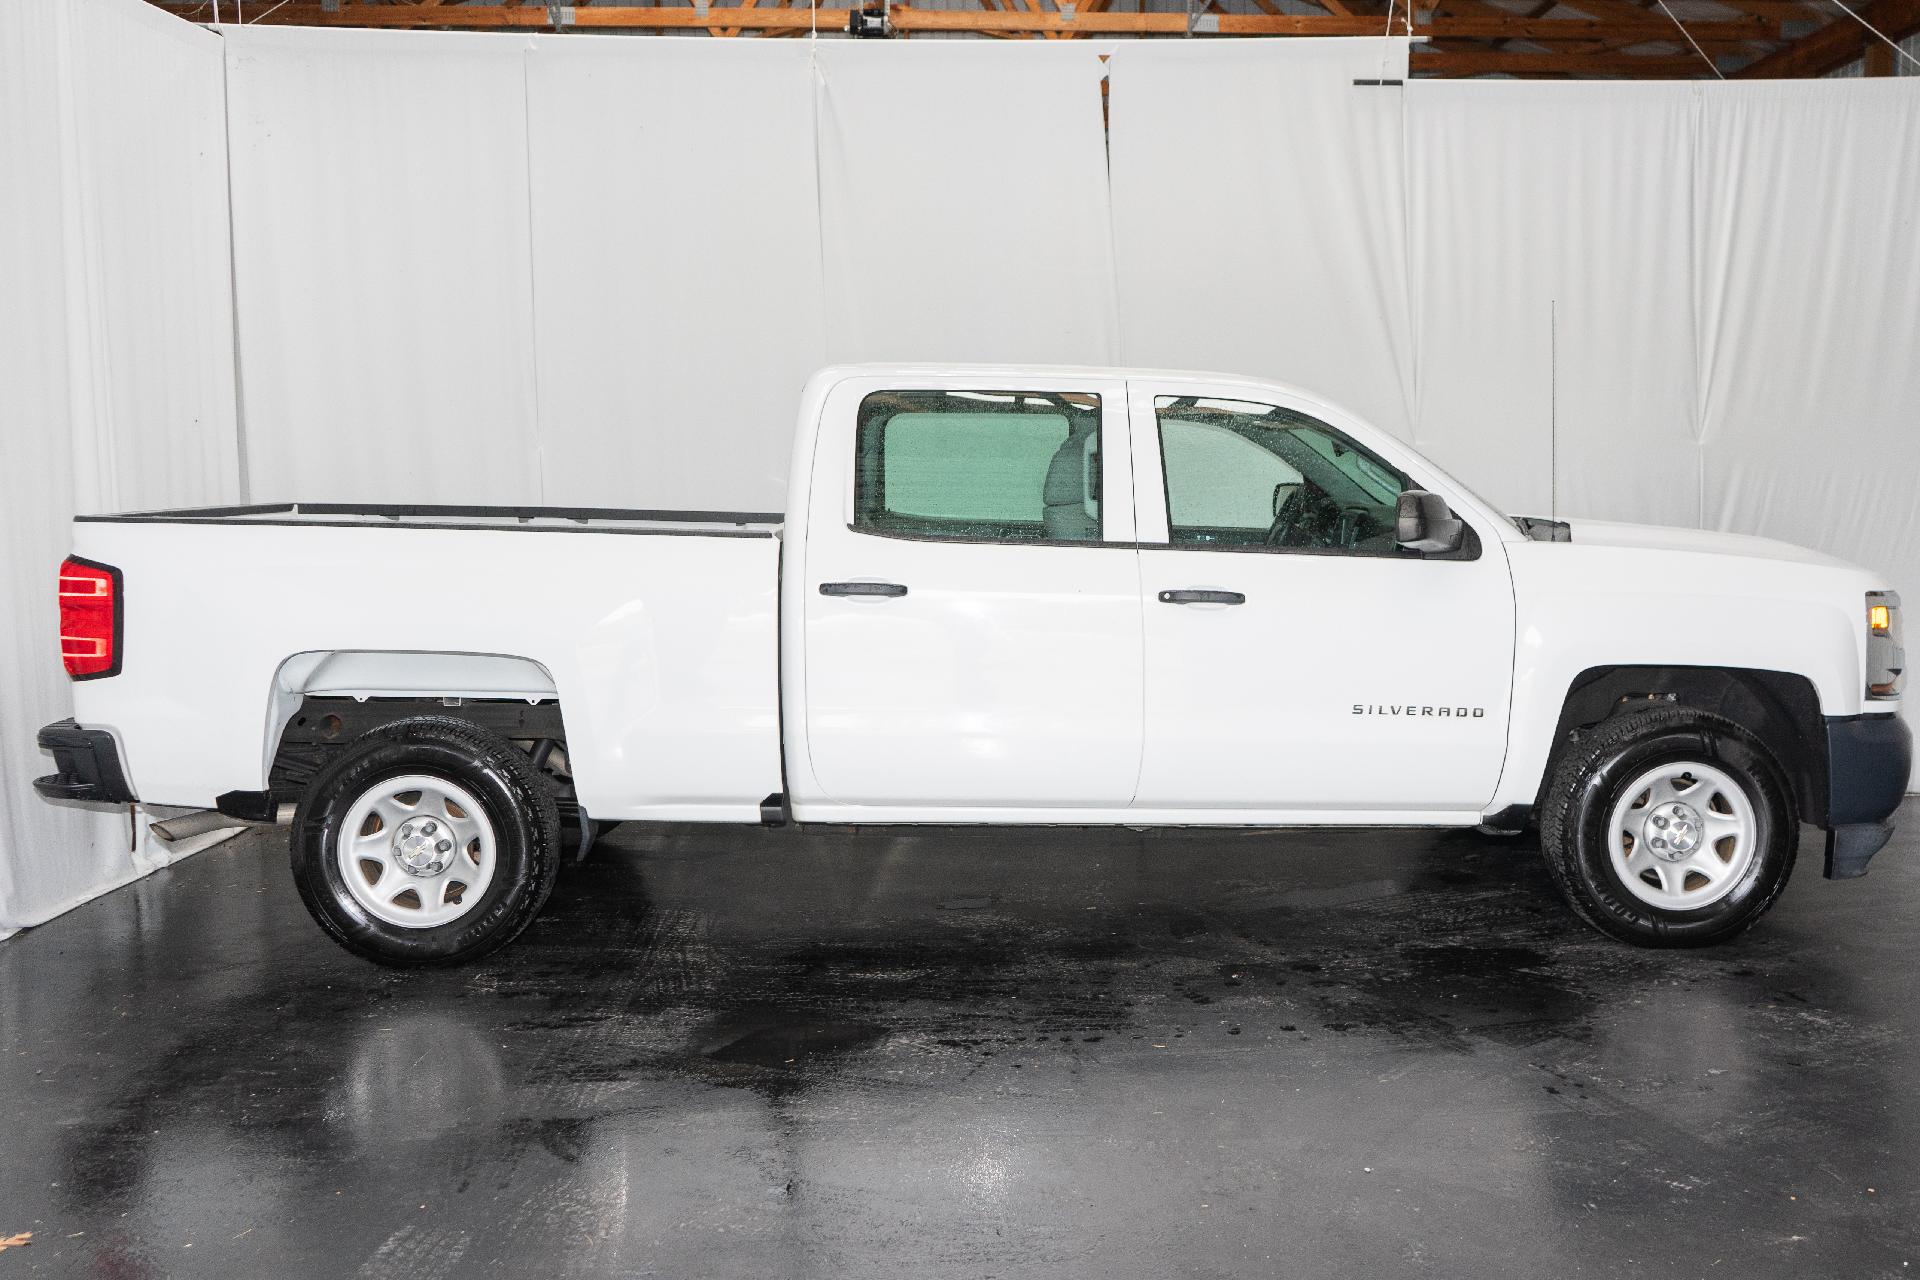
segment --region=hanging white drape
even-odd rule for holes
[[[125,811],[41,801],[31,780],[53,768],[33,742],[37,727],[70,714],[69,686],[60,665],[54,593],[55,566],[70,548],[69,519],[79,512],[232,501],[238,494],[220,39],[136,0],[92,0],[77,4],[0,6],[0,312],[0,527],[5,529],[0,592],[6,648],[0,683],[0,935],[42,921],[179,853],[151,844]]]
[[[1118,356],[1100,92],[1103,67],[1097,49],[1074,42],[1012,42],[985,49],[955,41],[885,46],[852,41],[818,46],[818,150],[821,178],[822,248],[828,303],[828,352],[832,360],[969,361],[1112,363]]]
[[[1205,369],[1266,376],[1307,387],[1402,437],[1409,434],[1411,375],[1400,79],[1407,73],[1407,41],[1386,38],[1120,44],[1111,59],[1112,206],[1124,359],[1129,365]]]
[[[1621,85],[1432,82],[1408,85],[1408,230],[1413,273],[1415,433],[1419,445],[1507,509],[1694,526],[1700,513],[1691,179],[1697,96],[1689,83]]]
[[[227,59],[234,224],[234,266],[250,496],[257,500],[526,502],[540,493],[535,427],[530,199],[527,181],[525,39],[511,36],[222,27]]]
[[[543,493],[558,501],[614,507],[782,510],[798,389],[825,358],[809,49],[796,41],[570,39],[538,41],[526,55],[538,411]]]
[[[1088,45],[1020,44],[988,51],[951,44],[887,47],[850,43],[650,41],[227,28],[237,290],[251,497],[781,508],[797,390],[828,359],[1112,361],[1118,356],[1098,52]]]
[[[1704,86],[1695,176],[1704,512],[1707,527],[1757,532],[1808,545],[1886,572],[1913,608],[1920,605],[1920,297],[1920,78]]]

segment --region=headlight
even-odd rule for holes
[[[1899,597],[1896,592],[1867,592],[1866,599],[1868,631],[1867,646],[1867,682],[1866,695],[1869,699],[1884,700],[1899,698],[1904,676],[1904,651],[1902,642]]]

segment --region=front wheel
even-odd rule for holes
[[[1752,734],[1720,716],[1681,708],[1663,708],[1606,721],[1568,751],[1554,770],[1541,812],[1542,849],[1559,890],[1584,921],[1615,937],[1645,946],[1697,946],[1723,941],[1752,925],[1774,902],[1790,877],[1797,847],[1798,823],[1790,793],[1772,756]]]
[[[298,808],[291,834],[291,862],[296,885],[312,916],[336,942],[367,959],[394,966],[451,965],[478,958],[506,944],[529,924],[552,890],[558,864],[559,820],[551,788],[525,754],[503,739],[463,720],[425,716],[395,722],[365,735],[316,777]]]

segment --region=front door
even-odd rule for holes
[[[1140,528],[1146,674],[1144,755],[1135,808],[1260,815],[1295,814],[1306,820],[1367,812],[1438,815],[1476,809],[1491,798],[1504,758],[1513,644],[1513,601],[1503,546],[1496,530],[1476,530],[1460,553],[1431,558],[1400,549],[1394,538],[1395,505],[1402,489],[1431,487],[1410,473],[1418,459],[1356,440],[1364,429],[1320,407],[1211,398],[1201,386],[1135,383],[1131,389]]]
[[[845,484],[814,483],[803,562],[805,755],[817,796],[795,783],[800,803],[863,808],[876,820],[897,805],[906,817],[987,817],[998,811],[1121,809],[1131,798],[1140,762],[1142,645],[1124,386],[1099,379],[1013,386],[1004,378],[972,387],[961,381],[919,389],[856,381],[842,384],[825,405],[814,475],[846,477]]]

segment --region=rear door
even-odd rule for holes
[[[1141,760],[1143,642],[1124,383],[1083,378],[941,378],[913,387],[860,378],[840,384],[826,401],[816,451],[803,563],[805,758],[822,801],[904,818],[991,816],[997,811],[1121,810],[1131,799]]]
[[[1259,400],[1222,398],[1202,384],[1137,382],[1131,386],[1140,525],[1146,674],[1143,765],[1135,809],[1221,815],[1381,813],[1437,815],[1475,809],[1491,798],[1504,758],[1513,650],[1513,601],[1503,542],[1493,528],[1478,529],[1463,551],[1434,559],[1400,549],[1394,539],[1394,510],[1401,490],[1434,487],[1412,472],[1418,460],[1383,443],[1362,444],[1364,428],[1327,409],[1274,393]]]

